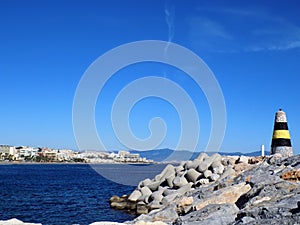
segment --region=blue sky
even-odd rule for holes
[[[298,14],[300,7],[299,1],[191,1],[147,1],[116,1],[41,1],[1,0],[0,5],[0,63],[1,85],[0,91],[1,113],[0,144],[43,146],[77,149],[72,126],[72,104],[77,85],[89,65],[100,56],[111,49],[129,42],[144,40],[158,40],[171,41],[190,49],[203,59],[215,75],[223,92],[227,114],[227,127],[221,150],[247,152],[259,149],[261,144],[265,144],[267,150],[270,146],[275,112],[280,108],[284,109],[287,113],[292,142],[296,153],[300,153],[300,126],[299,86],[300,56],[300,18]],[[168,78],[182,86],[193,99],[198,110],[201,129],[198,150],[204,149],[208,140],[210,131],[210,111],[204,93],[184,74],[175,68],[155,63],[146,63],[125,68],[111,78],[99,96],[96,108],[95,118],[98,132],[109,149],[117,149],[124,148],[115,136],[110,121],[110,111],[115,97],[124,86],[138,78],[155,75]],[[148,123],[154,116],[163,118],[168,127],[166,138],[159,147],[175,147],[180,135],[180,123],[178,113],[169,103],[157,98],[149,98],[143,100],[132,109],[129,120],[133,133],[142,139],[149,136]]]

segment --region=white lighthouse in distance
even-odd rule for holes
[[[265,156],[265,147],[262,143],[261,148],[261,156]]]

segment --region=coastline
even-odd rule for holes
[[[256,222],[259,224],[270,224],[273,220],[279,222],[288,221],[292,223],[299,221],[299,205],[297,205],[300,199],[299,193],[300,187],[300,156],[284,157],[277,155],[261,157],[243,157],[245,156],[236,157],[229,156],[221,157],[220,155],[208,156],[203,155],[194,161],[183,161],[182,164],[176,167],[169,165],[149,183],[149,179],[142,181],[130,195],[119,197],[115,196],[114,199],[118,198],[123,200],[114,205],[120,209],[124,206],[130,206],[134,211],[138,210],[141,215],[134,219],[123,222],[94,222],[89,225],[115,224],[154,225],[170,225],[178,222],[183,225],[194,224],[222,224],[225,220],[227,224],[248,224],[248,222]],[[173,172],[180,174],[186,174],[187,184],[181,182],[172,182],[181,188],[173,188],[166,186],[163,181],[164,177],[168,179]],[[202,173],[208,175],[208,170],[212,171],[206,181],[196,179],[197,171],[205,165],[206,171]],[[142,203],[139,199],[145,199],[136,192],[143,192],[148,188],[152,190],[149,198],[149,202]],[[218,179],[212,180],[214,173],[221,175]],[[10,224],[8,220],[0,220],[0,224]],[[58,163],[35,163],[37,164],[58,164]],[[19,221],[21,222],[17,224],[33,224]],[[211,167],[203,162],[210,162]],[[72,163],[75,164],[88,164],[86,163]],[[276,216],[280,212],[280,218]],[[33,162],[26,164],[36,164]],[[262,216],[267,214],[267,218]],[[280,202],[279,206],[276,201]],[[67,163],[59,163],[62,165]]]
[[[143,165],[160,164],[168,164],[166,163],[155,162],[153,163],[130,163],[112,162],[101,162],[97,163],[79,162],[20,162],[16,161],[4,162],[0,161],[0,165],[30,165],[34,164],[38,165],[39,164],[44,165],[48,164],[63,165],[99,165],[104,164],[109,165],[114,164],[118,165],[122,164],[127,165],[125,164]]]

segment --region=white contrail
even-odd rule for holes
[[[165,11],[164,9],[165,14],[165,18],[168,28],[168,42],[165,48],[165,55],[167,52],[168,48],[174,37],[175,31],[174,19],[175,17],[175,9],[174,5],[171,0],[170,0],[166,2],[165,7]]]

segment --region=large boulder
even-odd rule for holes
[[[171,204],[167,207],[163,209],[165,210],[154,211],[149,214],[151,217],[152,221],[170,222],[170,221],[174,222],[178,219],[178,215],[176,210],[176,206],[172,204]]]
[[[159,180],[157,181],[153,181],[149,184],[146,186],[152,191],[156,191],[162,182],[163,181]]]
[[[138,190],[134,190],[130,195],[128,198],[129,201],[134,201],[134,202],[138,200],[142,195],[142,193]]]
[[[233,186],[226,187],[217,191],[217,192],[212,194],[204,199],[201,199],[196,202],[195,205],[196,210],[200,210],[206,206],[212,204],[234,204],[240,197],[241,196],[249,191],[250,191],[251,187],[250,185],[244,182]]]
[[[196,170],[192,168],[188,170],[186,174],[186,177],[188,181],[193,182],[195,183],[201,176],[202,174],[196,171]]]
[[[220,160],[215,160],[217,161],[214,161],[211,165],[213,173],[220,174],[222,174],[224,171],[224,167],[221,161],[222,160],[218,161]]]
[[[136,213],[139,215],[143,214],[147,214],[149,211],[148,206],[142,201],[141,201],[137,203],[137,209]]]
[[[148,204],[148,206],[150,209],[151,210],[160,209],[163,205],[159,202],[161,201],[155,200],[154,200]]]
[[[208,159],[208,155],[206,153],[202,152],[203,153],[200,153],[196,159],[200,161],[201,162],[205,160],[207,157]]]
[[[180,176],[178,176],[174,178],[173,183],[176,188],[178,188],[182,187],[187,184],[188,184],[188,182],[184,176],[178,177]]]
[[[165,181],[168,187],[173,188],[174,185],[173,182],[175,178],[175,175],[171,174],[170,176],[166,177]]]
[[[210,177],[211,180],[213,181],[217,181],[220,177],[220,175],[215,173],[213,173]]]
[[[212,171],[210,170],[206,170],[206,172],[205,170],[203,174],[205,178],[210,178],[211,174],[212,176]]]
[[[223,225],[231,224],[235,221],[236,215],[239,209],[238,208],[235,204],[211,204],[198,211],[194,211],[186,215],[181,217],[182,225],[198,225],[217,224]]]
[[[141,196],[138,200],[139,201],[143,201],[148,202],[148,199],[152,193],[152,191],[146,186],[142,188],[141,187],[140,191],[142,195]]]
[[[136,208],[136,203],[128,200],[128,196],[121,196],[123,197],[116,196],[112,196],[110,199],[110,206],[113,208],[121,210],[135,210]]]
[[[247,163],[248,165],[248,157],[246,156],[240,156],[237,161],[237,163]]]
[[[163,198],[163,194],[164,190],[160,190],[153,192],[150,196],[150,201],[156,201],[161,202],[161,201]]]
[[[205,158],[205,159],[198,167],[198,171],[203,172],[207,170],[211,165],[211,164],[219,161],[221,162],[222,159],[220,155],[216,153],[217,154],[213,154],[212,156]]]
[[[176,175],[178,175],[179,172],[184,171],[184,167],[180,165],[176,167],[175,168]]]

